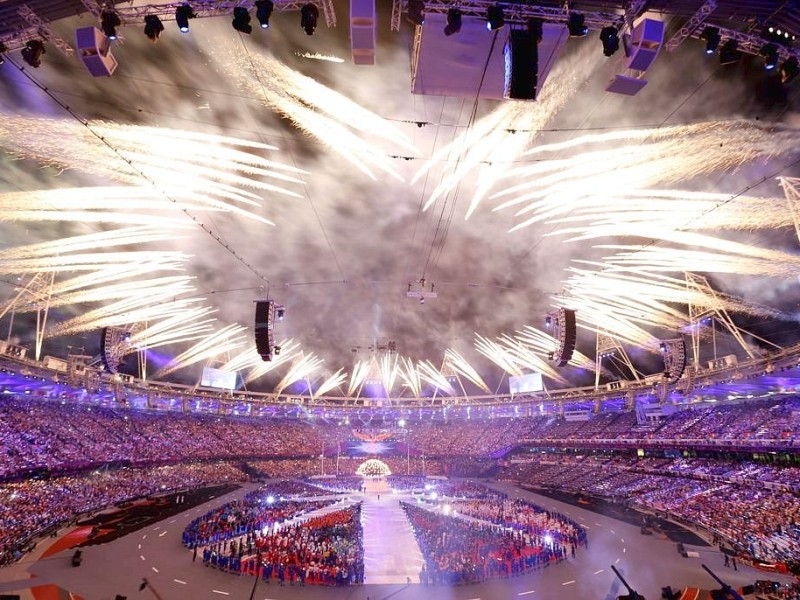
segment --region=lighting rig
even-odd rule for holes
[[[435,291],[435,283],[430,283],[429,290],[426,286],[426,280],[423,278],[416,282],[409,282],[408,284],[406,296],[409,298],[419,299],[419,304],[424,304],[427,299],[434,299],[438,297],[438,292]]]

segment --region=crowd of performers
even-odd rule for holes
[[[587,545],[586,530],[564,516],[518,500],[511,500],[487,491],[487,497],[478,501],[457,502],[452,506],[459,512],[458,516],[407,503],[401,504],[411,524],[425,562],[420,574],[420,582],[424,584],[448,584],[477,583],[487,579],[517,576],[575,556],[578,547]]]
[[[190,524],[183,533],[183,544],[195,550],[195,558],[200,557],[204,565],[240,575],[258,576],[268,583],[274,581],[279,585],[310,584],[333,586],[341,586],[364,583],[363,533],[360,519],[361,511],[360,504],[318,515],[310,514],[331,505],[334,501],[313,501],[303,502],[280,500],[265,504],[263,492],[253,492],[242,500],[231,502],[207,513]]]

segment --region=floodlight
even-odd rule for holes
[[[495,5],[488,8],[486,13],[487,27],[488,31],[494,31],[502,28],[505,24],[504,13],[503,8],[499,5]]]
[[[269,20],[274,9],[274,5],[272,0],[256,0],[255,4],[256,10],[256,16],[259,21],[261,28],[269,28]]]
[[[189,19],[197,18],[192,8],[189,4],[182,4],[176,8],[175,15],[177,25],[182,33],[188,33],[189,29]]]
[[[773,44],[766,44],[759,50],[759,54],[765,58],[765,69],[770,70],[774,69],[777,65],[779,58],[777,47]]]
[[[307,3],[301,9],[301,26],[307,35],[313,35],[318,23],[319,11],[316,5],[312,3]]]
[[[603,50],[604,55],[608,57],[612,56],[619,50],[620,40],[618,30],[615,26],[607,26],[602,29],[599,36],[602,42]]]
[[[583,14],[574,12],[569,14],[568,27],[570,37],[585,37],[588,33],[588,28],[585,24],[585,17]]]
[[[151,41],[156,42],[164,28],[163,24],[158,16],[150,14],[152,15],[146,15],[144,21],[145,22],[144,33]]]
[[[444,29],[445,36],[449,36],[460,32],[462,25],[462,12],[458,9],[449,9],[447,15],[447,24]]]
[[[741,58],[741,53],[738,49],[738,42],[733,39],[728,39],[719,51],[720,63],[721,65],[736,64]]]
[[[706,41],[706,46],[705,53],[708,55],[714,54],[720,44],[721,38],[718,28],[709,26],[704,29],[700,36],[701,39]]]
[[[116,28],[121,25],[121,20],[118,14],[112,11],[104,11],[101,16],[101,27],[104,33],[108,38],[110,40],[115,40],[118,38]]]
[[[250,25],[251,17],[247,8],[240,6],[234,7],[233,14],[232,27],[237,31],[247,34],[252,34],[252,26]]]
[[[424,16],[425,8],[423,0],[408,0],[407,20],[411,23],[417,26],[421,26],[424,24],[425,14]]]
[[[32,40],[27,42],[21,53],[23,60],[33,68],[38,68],[41,64],[41,56],[46,53],[43,41],[38,40]]]

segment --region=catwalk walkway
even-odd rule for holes
[[[362,521],[364,532],[365,564],[365,584],[405,584],[408,578],[413,583],[419,583],[419,573],[423,563],[423,559],[410,526],[400,506],[397,496],[389,493],[381,495],[380,501],[375,494],[365,495],[362,507]]]

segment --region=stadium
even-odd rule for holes
[[[535,2],[479,0],[192,0],[181,2],[74,0],[0,0],[0,599],[389,599],[800,599],[800,230],[799,5],[793,0],[728,0]]]

